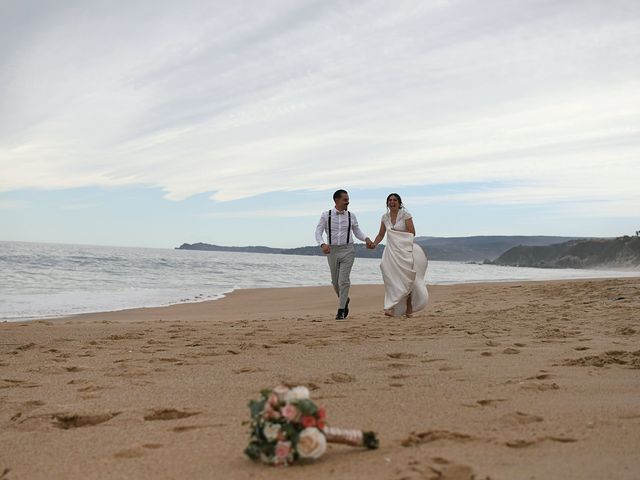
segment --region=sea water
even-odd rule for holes
[[[57,317],[83,313],[165,305],[218,299],[236,289],[330,285],[330,276],[326,258],[318,256],[267,254],[52,244],[16,242],[0,242],[0,322]],[[427,284],[445,284],[640,276],[640,271],[581,270],[575,269],[542,269],[497,266],[445,261],[430,261],[427,273]],[[357,258],[351,276],[352,284],[382,284],[378,259]]]

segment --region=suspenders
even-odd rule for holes
[[[331,245],[331,210],[329,210],[328,213],[328,244]],[[345,243],[349,244],[351,227],[351,217],[350,212],[346,212],[348,213],[348,223],[347,242]]]

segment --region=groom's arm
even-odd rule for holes
[[[355,214],[351,213],[351,225],[354,236],[360,240],[365,242],[368,248],[373,248],[373,243],[368,236],[363,233],[360,228]]]
[[[317,243],[325,254],[328,254],[330,251],[330,247],[325,242],[323,238],[323,233],[325,232],[327,225],[327,214],[323,213],[321,216],[316,228],[315,234],[315,238]]]

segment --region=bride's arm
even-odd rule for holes
[[[405,220],[405,222],[406,230],[411,233],[415,236],[416,235],[414,223],[412,218],[409,218]]]
[[[381,222],[380,229],[378,234],[374,240],[373,245],[374,243],[374,247],[378,245],[382,240],[384,237],[386,232],[386,228],[383,222]]]

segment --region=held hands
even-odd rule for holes
[[[366,241],[366,247],[369,249],[374,249],[376,248],[376,244],[372,242],[369,238],[366,238],[365,243]]]

